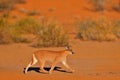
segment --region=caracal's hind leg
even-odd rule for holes
[[[45,73],[49,73],[44,69],[45,61],[39,61],[40,65],[40,72]]]
[[[25,74],[26,74],[28,70],[32,63],[32,60],[28,65],[25,70]]]
[[[25,70],[25,72],[26,74],[29,68],[30,67],[38,62],[35,62],[31,61],[28,65]]]
[[[65,59],[63,62],[62,60],[62,64],[69,70],[71,71],[69,72],[74,72],[76,70],[74,70],[70,67],[69,66],[66,61]]]
[[[38,62],[35,56],[34,55],[33,53],[33,57],[31,62],[30,60],[30,62],[26,68],[25,71],[26,74],[29,68],[30,67]]]

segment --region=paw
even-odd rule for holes
[[[71,70],[68,72],[73,73],[75,72],[75,70]]]
[[[45,70],[41,70],[38,72],[47,73],[49,72]]]
[[[71,70],[72,73],[76,72],[74,71],[76,70]]]
[[[24,74],[27,74],[27,71],[24,71]]]

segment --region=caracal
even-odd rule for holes
[[[30,67],[38,62],[40,65],[40,72],[46,73],[48,72],[44,69],[44,65],[46,61],[51,61],[52,63],[51,69],[49,71],[50,75],[52,73],[57,63],[60,62],[68,69],[71,71],[69,72],[74,72],[74,70],[70,68],[66,62],[66,57],[69,55],[75,53],[72,51],[73,50],[69,48],[71,47],[67,46],[65,50],[61,51],[55,51],[43,50],[39,50],[33,53],[32,59],[28,65],[25,70],[25,72],[26,74],[29,68]]]

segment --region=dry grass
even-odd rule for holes
[[[109,7],[118,12],[120,12],[120,0],[119,1],[115,0],[89,0],[89,1],[92,5],[95,11],[104,11],[108,9],[109,10],[110,10]]]
[[[88,1],[93,5],[95,11],[104,11],[106,7],[106,0],[92,0]]]
[[[1,0],[0,3],[0,11],[8,10],[9,11],[13,9],[14,7],[14,3],[9,0]]]
[[[119,4],[116,4],[112,5],[113,10],[116,10],[114,11],[120,12],[120,1]]]
[[[9,29],[5,29],[8,28],[9,28],[9,24],[7,20],[2,17],[0,17],[0,43],[8,43],[12,40],[8,38],[10,38]]]
[[[103,18],[102,19],[94,20],[90,19],[88,20],[82,21],[78,23],[79,29],[77,36],[79,38],[85,40],[89,40],[104,41],[111,41],[116,40],[117,37],[115,33],[114,35],[115,32],[117,33],[119,32],[115,31],[115,25],[114,26],[115,22],[114,24],[113,22]],[[113,32],[114,29],[114,34]]]
[[[39,22],[31,17],[25,17],[27,18],[23,18],[19,20],[16,22],[15,21],[14,27],[18,28],[21,33],[26,34],[36,34],[41,28],[41,26]]]
[[[35,10],[31,10],[33,11],[28,11],[27,14],[29,16],[40,15],[38,14],[40,13]]]
[[[37,35],[37,41],[35,45],[35,47],[40,47],[43,46],[41,47],[45,46],[43,47],[56,46],[65,46],[68,42],[68,37],[66,33],[66,32],[62,26],[60,26],[57,24],[53,22],[50,22],[50,23],[44,26],[44,24],[42,28]]]
[[[0,41],[1,45],[3,43],[9,43],[16,42],[14,43],[18,42],[16,43],[21,42],[25,42],[25,43],[33,41],[28,37],[26,38],[27,37],[23,37],[31,34],[32,34],[34,38],[36,35],[36,39],[34,43],[35,47],[43,47],[58,46],[63,46],[67,44],[68,42],[68,37],[65,30],[62,28],[64,27],[62,27],[57,24],[53,22],[45,23],[44,24],[39,22],[36,20],[30,17],[24,18],[19,20],[14,23],[9,23],[7,20],[9,19],[1,17],[0,20]]]
[[[15,32],[13,33],[14,37],[13,40],[14,38],[14,42],[30,42],[32,41],[28,38],[22,36],[31,34],[36,35],[39,31],[40,29],[41,31],[41,26],[39,22],[36,20],[30,17],[26,17],[26,18],[21,19],[15,22],[12,26],[12,32]]]
[[[29,42],[24,38],[22,36],[23,33],[21,32],[22,28],[21,29],[17,26],[14,26],[16,25],[11,23],[7,21],[9,20],[8,19],[3,17],[0,17],[0,44],[6,43],[19,42]]]
[[[13,2],[21,4],[22,3],[26,3],[26,0],[12,0]]]
[[[114,20],[114,24],[113,33],[118,37],[116,38],[120,38],[120,20]]]
[[[15,8],[15,4],[23,3],[27,2],[24,0],[0,0],[0,11],[10,11],[14,9]]]

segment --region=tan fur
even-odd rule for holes
[[[45,72],[45,73],[48,71],[44,70],[44,65],[46,61],[51,61],[52,63],[51,69],[50,69],[49,73],[53,73],[52,72],[54,68],[58,62],[62,62],[64,66],[72,72],[74,72],[74,70],[73,70],[67,65],[66,60],[67,55],[72,54],[72,51],[67,50],[59,51],[52,51],[44,50],[41,50],[34,52],[33,57],[31,61],[27,67],[26,68],[25,73],[27,73],[28,68],[33,65],[37,63],[37,61],[40,65],[40,70],[41,68],[40,72]]]

